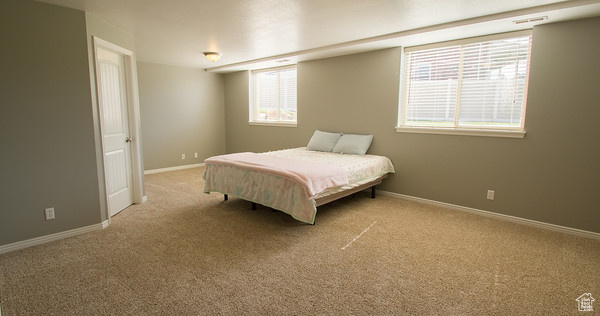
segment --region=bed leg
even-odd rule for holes
[[[256,210],[256,203],[252,202],[251,204],[251,208],[252,210]]]
[[[372,186],[371,189],[371,198],[374,199],[375,197],[375,191],[376,193],[375,188],[375,186]]]
[[[224,194],[224,201],[228,201],[228,195],[226,194]]]

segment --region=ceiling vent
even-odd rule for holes
[[[544,21],[548,19],[548,17],[546,16],[542,16],[538,17],[530,18],[518,20],[514,20],[513,23],[516,24],[530,23]]]

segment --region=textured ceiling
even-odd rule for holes
[[[494,33],[531,27],[531,24],[515,26],[511,21],[514,17],[524,17],[544,14],[553,17],[545,22],[600,15],[600,1],[586,0],[559,1],[555,0],[277,0],[80,0],[38,0],[44,2],[85,11],[102,19],[133,35],[136,41],[136,52],[138,60],[226,71],[249,68],[252,61],[269,61],[285,58],[293,62],[310,58],[319,58],[379,48],[444,40],[454,37],[478,35],[485,32]],[[222,59],[214,64],[202,56],[202,51],[217,51],[223,54]],[[419,37],[409,36],[419,32]]]

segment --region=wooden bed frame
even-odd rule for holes
[[[374,180],[352,188],[335,193],[330,195],[315,199],[316,207],[318,207],[350,195],[351,195],[369,188],[371,188],[371,198],[375,199],[375,189],[376,185],[381,184],[384,179],[387,178],[387,173]],[[257,203],[251,201],[251,206],[252,210],[256,210]],[[224,201],[228,201],[228,194],[224,194]]]

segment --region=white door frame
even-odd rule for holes
[[[122,55],[124,59],[124,66],[126,81],[128,112],[128,119],[130,134],[133,139],[131,146],[131,162],[133,203],[138,204],[145,202],[145,198],[143,190],[143,171],[141,147],[141,129],[139,105],[138,84],[135,56],[133,52],[97,37],[93,35],[94,53],[94,61],[96,85],[96,92],[98,105],[100,96],[99,87],[99,74],[97,69],[99,69],[97,56],[99,47]],[[104,153],[104,147],[102,143],[102,128],[99,122],[100,136],[100,141],[102,152],[102,174],[104,178],[104,197],[106,205],[106,218],[109,225],[111,220],[109,212],[108,190],[106,184]],[[100,113],[98,117],[100,120]]]

